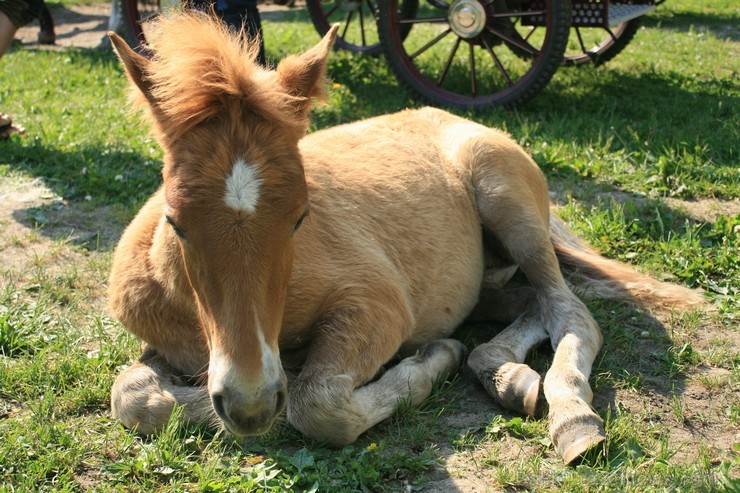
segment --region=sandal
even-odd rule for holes
[[[0,140],[8,140],[13,133],[17,133],[19,135],[23,135],[25,132],[25,128],[19,125],[13,123],[9,115],[3,114],[5,113],[0,113]]]

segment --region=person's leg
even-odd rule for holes
[[[10,19],[6,13],[0,10],[0,59],[9,47],[17,30],[17,28]],[[14,126],[11,119],[7,114],[0,113],[0,139],[6,139],[20,127]]]
[[[6,13],[0,10],[0,59],[2,57],[9,47],[18,28],[10,19]]]
[[[0,0],[0,58],[8,49],[18,28],[27,24],[39,17],[44,4],[43,0]]]
[[[224,22],[224,23],[237,31],[241,31],[243,26],[248,37],[253,38],[258,36],[260,41],[260,47],[257,60],[261,65],[266,65],[266,61],[262,33],[261,20],[257,4],[257,0],[188,0],[189,5],[193,8],[198,10],[215,12]]]
[[[216,11],[226,24],[240,31],[243,26],[247,35],[251,38],[259,37],[260,43],[260,48],[257,60],[262,65],[266,64],[260,14],[259,13],[256,0],[217,0],[215,5]]]

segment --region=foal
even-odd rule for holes
[[[285,58],[273,72],[254,63],[258,47],[249,45],[203,14],[192,13],[159,19],[152,37],[152,61],[135,54],[118,36],[110,35],[141,105],[145,107],[164,152],[163,183],[126,229],[116,250],[110,280],[110,306],[117,319],[147,344],[143,356],[119,375],[112,389],[112,415],[144,434],[162,427],[177,403],[188,418],[243,435],[265,433],[287,406],[287,420],[304,434],[333,446],[343,446],[394,412],[402,398],[417,404],[431,393],[433,382],[457,372],[467,351],[460,341],[446,339],[471,312],[511,323],[497,338],[472,350],[467,363],[497,403],[533,416],[540,406],[540,376],[522,362],[529,349],[548,338],[555,349],[554,361],[542,384],[549,411],[550,432],[557,451],[569,462],[605,438],[602,421],[592,409],[588,375],[602,341],[600,331],[584,304],[568,289],[561,268],[587,287],[588,294],[686,306],[700,301],[696,293],[642,276],[625,265],[598,257],[550,215],[545,177],[528,155],[505,134],[432,108],[405,111],[306,135],[309,100],[322,94],[327,57],[336,35],[336,27],[309,52]],[[518,268],[524,273],[531,287],[501,290]],[[373,381],[382,366],[398,353],[406,358]]]

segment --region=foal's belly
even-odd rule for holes
[[[431,340],[450,336],[469,314],[478,301],[484,269],[484,259],[481,234],[478,224],[470,222],[476,229],[475,234],[468,228],[460,228],[450,223],[448,233],[440,236],[439,241],[446,244],[440,250],[439,264],[434,266],[434,275],[422,280],[418,288],[420,292],[414,307],[416,323],[412,335],[404,344],[402,351],[413,351],[420,345]],[[463,221],[468,218],[460,217]]]

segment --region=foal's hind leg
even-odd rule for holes
[[[496,149],[484,143],[471,151],[476,160],[472,171],[478,209],[482,222],[498,243],[501,251],[506,253],[521,269],[535,290],[545,330],[550,337],[555,353],[553,364],[545,377],[544,392],[549,405],[549,428],[555,447],[566,462],[570,462],[605,438],[602,421],[591,409],[592,392],[587,381],[591,367],[602,341],[599,329],[586,307],[568,288],[562,276],[549,235],[549,201],[546,183],[541,172],[522,150],[513,147]]]
[[[528,352],[534,347],[546,340],[548,336],[542,325],[537,304],[532,308],[523,313],[509,326],[490,341],[476,347],[468,358],[468,366],[482,383],[487,392],[503,407],[530,416],[537,416],[541,414],[543,405],[539,398],[541,380],[540,375],[523,362]]]

